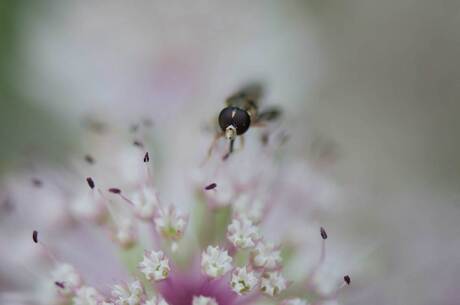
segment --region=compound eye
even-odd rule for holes
[[[225,108],[220,112],[218,120],[220,128],[225,131],[227,127],[232,125],[236,130],[237,135],[241,135],[247,131],[251,123],[251,119],[248,113],[240,108],[230,106]]]

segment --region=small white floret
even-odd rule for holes
[[[149,280],[159,281],[167,278],[170,272],[169,261],[165,256],[165,254],[161,251],[146,251],[143,257],[143,259],[139,265],[140,270],[145,276]]]
[[[204,273],[211,277],[218,277],[223,275],[232,269],[232,258],[228,254],[227,250],[221,250],[217,245],[216,247],[212,246],[208,246],[208,248],[202,253],[201,262],[201,266]]]
[[[244,268],[237,268],[233,271],[231,280],[231,284],[232,290],[236,292],[237,294],[242,295],[251,291],[258,284],[258,280],[255,273],[250,271],[248,271],[246,267],[242,267]]]
[[[275,296],[279,294],[279,293],[287,288],[287,282],[283,276],[278,272],[268,272],[264,274],[263,273],[261,280],[261,290],[266,294],[270,296]]]
[[[252,248],[260,237],[259,229],[246,217],[240,217],[232,220],[232,223],[228,226],[227,237],[233,244],[236,247],[244,249],[248,248]]]
[[[124,284],[114,285],[112,291],[112,295],[114,299],[116,305],[140,305],[144,294],[142,284],[137,280],[128,284]]]

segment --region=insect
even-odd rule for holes
[[[264,127],[268,121],[272,121],[278,118],[281,113],[280,109],[276,107],[271,107],[259,112],[259,105],[263,92],[261,85],[255,83],[244,87],[235,94],[226,99],[225,106],[220,112],[218,118],[218,129],[208,152],[208,159],[218,140],[223,137],[229,141],[229,151],[224,155],[223,160],[227,159],[234,150],[234,144],[237,137],[240,137],[241,142],[241,146],[244,146],[244,139],[243,135],[252,127]]]

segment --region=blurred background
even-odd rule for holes
[[[337,232],[352,243],[354,239],[373,249],[367,253],[357,253],[365,270],[361,278],[354,279],[355,287],[342,301],[346,304],[458,304],[460,276],[460,101],[460,34],[460,1],[401,0],[379,1],[374,0],[236,1],[15,1],[0,2],[0,175],[6,178],[27,156],[52,162],[64,162],[66,154],[79,150],[82,124],[93,118],[127,127],[141,118],[152,119],[160,141],[171,163],[187,164],[191,159],[181,147],[204,151],[194,140],[202,125],[220,110],[226,97],[247,81],[262,80],[267,88],[266,103],[282,105],[286,126],[291,138],[290,154],[313,161],[326,154],[329,161],[320,170],[348,190],[346,205],[338,221],[345,232]]]

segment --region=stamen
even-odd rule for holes
[[[328,236],[324,228],[322,226],[320,229],[321,236],[323,239],[324,240],[328,238]]]
[[[32,236],[34,242],[37,243],[38,243],[38,231],[34,230]]]
[[[108,191],[115,194],[121,194],[121,189],[117,188],[109,188]]]
[[[119,219],[111,206],[111,202],[106,198],[100,189],[98,189],[98,192],[103,200],[103,201],[109,212],[112,219],[116,226],[115,231],[114,238],[122,247],[127,248],[133,245],[136,239],[133,224],[131,219],[127,218]]]
[[[212,183],[208,185],[205,187],[205,190],[211,190],[216,188],[217,186],[217,184],[216,183]]]
[[[55,281],[54,284],[58,287],[62,289],[65,289],[65,286],[63,282]]]
[[[38,231],[34,230],[32,236],[33,242],[40,245],[41,246],[45,253],[49,258],[51,260],[55,263],[57,264],[59,263],[55,256],[53,255],[49,249],[43,242],[39,241],[38,236]]]
[[[150,161],[149,154],[147,151],[144,156],[144,160],[143,158],[144,163],[146,163]]]
[[[350,285],[351,281],[351,279],[349,275],[345,275],[344,278],[345,283],[348,285]]]
[[[86,180],[88,184],[91,189],[94,189],[95,185],[95,184],[92,178],[91,177],[87,177]]]

